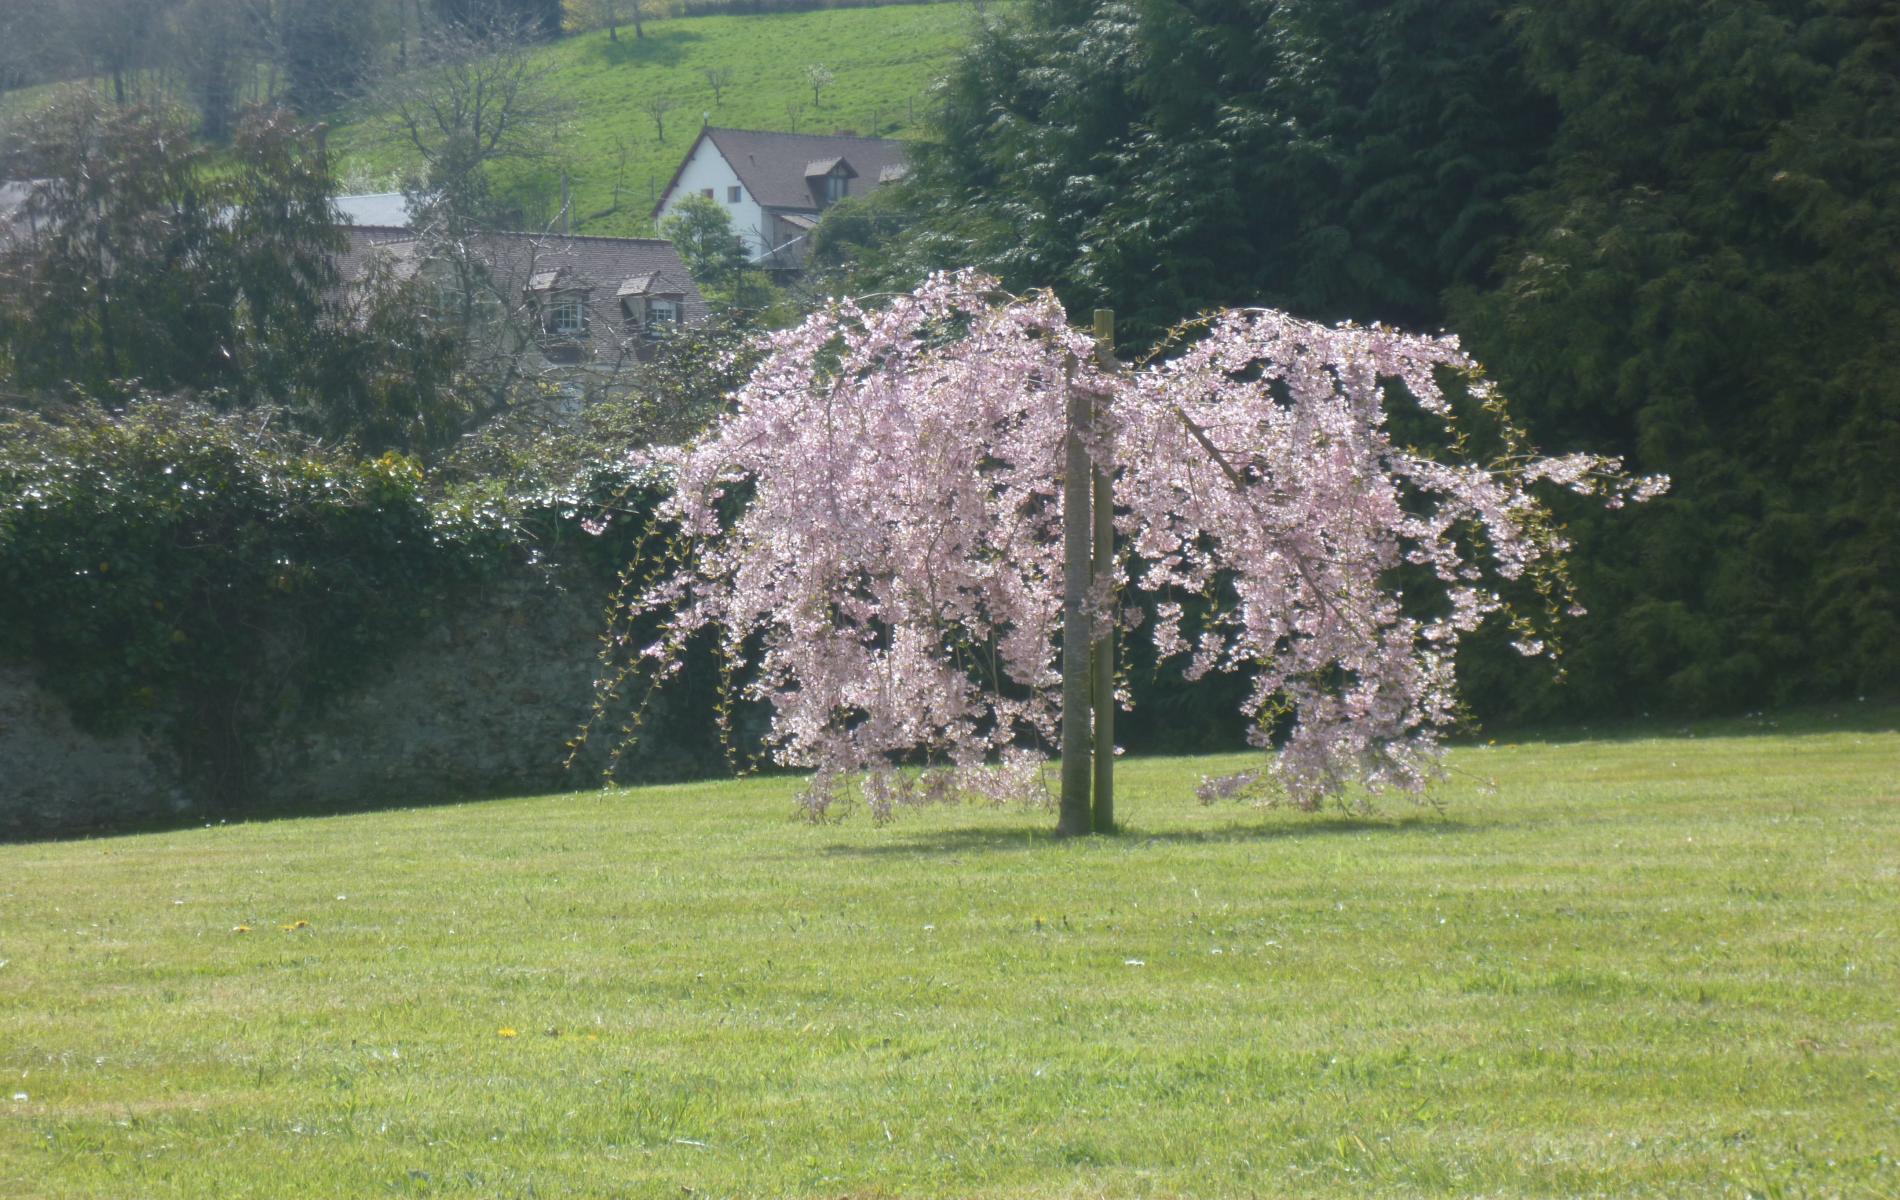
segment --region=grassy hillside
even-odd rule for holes
[[[973,14],[963,3],[785,14],[684,18],[652,23],[645,38],[636,40],[629,26],[615,43],[603,31],[569,38],[536,52],[552,70],[552,85],[573,114],[556,147],[573,185],[576,230],[598,234],[650,233],[647,215],[707,115],[714,124],[745,128],[792,129],[790,104],[802,105],[797,130],[902,136],[916,129],[925,109],[928,89],[966,37]],[[361,105],[342,117],[334,136],[344,174],[358,190],[383,190],[410,164],[400,147],[381,139],[374,113]],[[653,95],[667,96],[679,106],[666,117],[663,143],[641,105]],[[810,64],[823,64],[836,78],[816,107],[804,73]],[[558,169],[550,168],[533,181],[544,203],[558,195]],[[726,69],[733,75],[717,103],[705,72]],[[618,206],[613,195],[617,175],[622,183]]]
[[[1135,760],[1123,770],[1124,837],[1059,845],[1045,813],[938,811],[887,829],[792,824],[789,780],[533,799],[0,848],[0,1194],[11,1197],[716,1196],[1884,1196],[1900,1194],[1900,735],[1889,711],[1835,730],[1457,750],[1442,814],[1398,803],[1371,820],[1197,807],[1190,792],[1212,760]]]

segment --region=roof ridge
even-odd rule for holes
[[[763,134],[778,136],[840,140],[875,141],[902,142],[903,139],[881,137],[876,135],[870,135],[850,133],[805,133],[794,131],[705,126],[701,128],[708,132],[729,132]]]
[[[613,235],[598,235],[518,230],[485,230],[472,233],[473,237],[541,238],[580,241],[627,243],[646,245],[673,245],[670,239],[655,237],[628,237]],[[403,236],[394,240],[420,240],[427,231],[405,226],[346,224],[338,227],[347,231],[371,233],[395,233]]]
[[[555,233],[534,233],[526,231],[497,231],[512,236],[560,238],[566,240],[672,245],[670,239],[651,237],[627,237],[612,235],[569,234]]]

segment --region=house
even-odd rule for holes
[[[345,287],[358,287],[379,267],[399,278],[419,278],[433,284],[445,304],[468,302],[495,323],[491,349],[521,355],[529,369],[582,368],[609,369],[648,357],[653,346],[671,330],[705,321],[710,311],[671,243],[665,240],[531,233],[483,232],[461,247],[438,247],[408,227],[346,225],[350,245],[338,264]]]
[[[817,135],[703,127],[652,211],[656,222],[671,214],[682,199],[695,193],[724,204],[752,262],[774,269],[796,269],[805,258],[806,239],[826,207],[843,198],[869,195],[881,185],[901,178],[906,172],[904,143],[895,140],[847,135]]]

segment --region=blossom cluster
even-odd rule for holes
[[[1060,726],[1059,640],[1063,576],[1060,490],[1069,388],[1096,396],[1098,418],[1085,436],[1093,460],[1113,472],[1120,554],[1093,599],[1098,629],[1137,622],[1129,598],[1152,592],[1157,618],[1145,630],[1162,656],[1183,656],[1190,676],[1229,670],[1252,676],[1246,707],[1269,762],[1245,779],[1209,786],[1211,796],[1267,785],[1305,807],[1355,784],[1420,790],[1432,772],[1438,737],[1455,719],[1455,656],[1461,639],[1505,603],[1494,586],[1559,560],[1564,545],[1530,489],[1542,480],[1616,504],[1654,494],[1664,481],[1631,479],[1614,460],[1590,455],[1538,458],[1507,437],[1504,453],[1483,464],[1444,449],[1460,445],[1448,384],[1490,410],[1500,403],[1456,341],[1355,326],[1327,327],[1268,310],[1235,310],[1208,318],[1139,370],[1103,371],[1053,296],[1004,297],[991,279],[968,272],[942,276],[877,310],[844,301],[769,339],[764,358],[718,424],[695,445],[644,452],[675,477],[661,517],[679,531],[667,569],[628,594],[629,613],[660,618],[660,635],[631,652],[657,678],[678,672],[690,639],[711,632],[771,717],[767,743],[778,762],[815,770],[803,802],[815,817],[855,791],[881,820],[906,804],[1033,794]],[[1402,394],[1448,433],[1437,452],[1405,447],[1389,433],[1386,406]],[[1519,649],[1545,649],[1532,630]]]

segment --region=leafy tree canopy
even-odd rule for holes
[[[1128,0],[1030,0],[1013,14],[991,19],[946,85],[935,144],[921,148],[911,199],[917,223],[901,251],[921,265],[982,261],[1016,287],[1051,285],[1073,306],[1112,305],[1128,333],[1150,340],[1182,317],[1215,304],[1272,302],[1312,316],[1436,324],[1446,284],[1481,280],[1508,225],[1504,205],[1541,159],[1553,108],[1526,86],[1499,3],[1481,2],[1151,4]]]
[[[33,180],[24,209],[26,233],[0,250],[0,388],[30,408],[56,404],[75,394],[113,405],[146,391],[195,393],[225,408],[279,407],[308,431],[370,451],[433,449],[459,432],[458,343],[431,319],[426,284],[385,274],[346,282],[336,264],[347,243],[330,202],[335,186],[315,131],[277,112],[256,109],[241,120],[229,158],[217,169],[176,112],[118,107],[84,92],[71,92],[26,122],[0,158],[8,177]]]
[[[1608,540],[1584,522],[1585,562],[1618,614],[1580,641],[1574,662],[1596,708],[1629,694],[1672,707],[1711,708],[1861,694],[1900,679],[1900,520],[1891,478],[1900,458],[1900,15],[1874,4],[1762,1],[1717,5],[1601,1],[1534,8],[1518,28],[1528,73],[1562,110],[1546,176],[1513,203],[1524,225],[1496,287],[1463,289],[1455,299],[1455,322],[1534,416],[1541,434],[1623,453],[1679,478],[1677,492],[1638,521],[1636,537]]]
[[[851,281],[876,289],[914,283],[926,269],[973,261],[999,271],[1011,287],[1053,285],[1069,305],[1115,307],[1130,341],[1151,342],[1170,325],[1214,305],[1267,302],[1306,316],[1454,328],[1489,366],[1539,440],[1586,446],[1677,477],[1673,494],[1612,540],[1599,518],[1575,513],[1580,572],[1608,618],[1588,624],[1571,657],[1572,688],[1529,692],[1499,672],[1475,693],[1481,710],[1543,715],[1662,707],[1705,710],[1863,693],[1900,676],[1900,512],[1888,483],[1900,442],[1900,15],[1864,0],[1746,0],[1722,5],[1624,0],[1519,7],[1497,0],[1150,3],[1145,0],[1031,0],[987,22],[945,88],[936,144],[921,149],[911,183],[874,211],[840,214],[818,241],[860,259]]]

